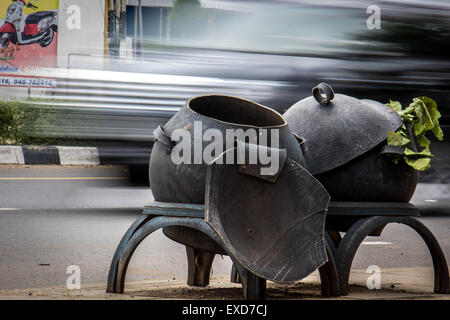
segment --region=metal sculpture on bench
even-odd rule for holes
[[[298,281],[319,268],[323,296],[348,294],[348,282],[352,261],[360,244],[367,235],[379,235],[388,223],[400,223],[410,226],[422,236],[432,255],[435,273],[435,292],[449,293],[449,279],[446,259],[437,241],[429,230],[415,218],[420,213],[409,203],[417,184],[419,173],[403,163],[394,164],[391,158],[403,156],[403,149],[385,144],[389,133],[400,128],[411,131],[411,125],[403,124],[400,116],[389,107],[372,100],[360,100],[343,95],[335,95],[331,87],[322,83],[313,89],[313,96],[296,103],[283,116],[270,109],[247,100],[229,96],[211,95],[193,98],[164,126],[155,131],[155,141],[150,161],[150,184],[156,201],[144,208],[144,215],[131,226],[118,246],[110,267],[107,292],[123,293],[128,262],[139,243],[154,231],[162,228],[165,235],[175,241],[185,245],[188,261],[188,285],[201,286],[208,285],[212,263],[216,254],[229,255],[233,263],[231,282],[242,282],[245,299],[261,299],[265,297],[266,281],[287,282]],[[231,143],[222,141],[222,150],[213,149],[209,162],[202,157],[212,138],[227,136],[229,129],[240,132]],[[277,164],[274,168],[259,157],[263,153]],[[418,150],[415,138],[406,145],[414,152]],[[215,129],[214,134],[205,139],[203,129]],[[178,154],[182,161],[172,158]],[[347,232],[342,239],[339,232]]]
[[[202,235],[222,249],[213,252],[200,250],[186,246],[188,261],[188,285],[205,286],[209,284],[211,266],[217,251],[222,251],[216,254],[228,255],[226,247],[220,247],[223,243],[219,236],[204,220],[205,210],[203,205],[193,205],[177,203],[169,203],[153,202],[144,208],[144,215],[135,221],[125,234],[118,246],[111,263],[107,285],[107,293],[123,293],[124,289],[127,267],[133,253],[141,241],[153,232],[162,228],[170,226],[177,227],[182,227],[185,232],[195,231],[194,236]],[[244,299],[255,300],[261,300],[265,298],[266,280],[250,272],[230,255],[233,265],[233,269],[239,277],[239,282],[242,283]],[[338,275],[331,248],[327,242],[326,250],[329,261],[319,268],[322,296],[339,296]]]
[[[419,152],[419,145],[410,121],[403,122],[397,110],[372,100],[359,99],[335,93],[329,85],[322,83],[313,89],[313,96],[299,101],[290,108],[283,115],[300,141],[305,158],[305,166],[324,186],[331,195],[331,203],[328,210],[326,227],[329,235],[334,241],[334,251],[340,279],[341,294],[348,294],[348,282],[352,262],[358,248],[367,235],[379,236],[386,225],[390,223],[402,223],[414,229],[423,239],[427,245],[433,260],[435,275],[435,291],[439,293],[449,293],[449,280],[447,262],[438,242],[429,230],[415,218],[421,215],[413,205],[408,203],[413,195],[418,181],[419,171],[415,170],[403,161],[393,161],[393,157],[403,160],[404,148],[387,145],[388,135],[400,128],[404,128],[406,147],[413,152]],[[346,233],[342,240],[339,231]]]

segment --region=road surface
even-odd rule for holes
[[[126,169],[119,167],[106,167],[16,166],[0,166],[0,289],[13,289],[59,285],[65,285],[69,276],[66,272],[69,266],[76,265],[81,269],[81,283],[106,282],[110,262],[116,247],[125,231],[140,215],[142,207],[152,199],[151,190],[147,187],[128,186]],[[377,265],[381,268],[409,268],[426,266],[429,271],[429,281],[432,281],[432,263],[425,246],[413,231],[404,226],[394,224],[387,227],[380,238],[368,237],[358,252],[353,268],[366,270],[369,265]],[[136,251],[129,265],[127,281],[147,279],[185,279],[187,270],[184,247],[166,238],[160,231],[146,239]],[[439,216],[420,218],[433,232],[440,242],[448,259],[450,260],[450,215],[445,215],[449,190],[448,185],[434,185],[420,184],[412,202],[427,209],[439,207]],[[226,276],[230,274],[231,262],[228,257],[216,256],[213,268],[213,275]]]

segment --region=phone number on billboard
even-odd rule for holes
[[[29,87],[41,87],[45,88],[56,87],[56,79],[46,79],[36,78],[14,77],[8,77],[0,76],[0,85],[3,86]]]

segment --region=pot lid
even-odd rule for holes
[[[395,131],[403,124],[399,115],[389,107],[376,101],[365,99],[359,99],[341,94],[335,94],[333,90],[328,84],[321,83],[312,90],[313,95],[298,102],[288,109],[283,115],[287,121],[292,131],[301,142],[306,162],[306,168],[314,175],[329,171],[346,163],[368,151],[387,139],[389,131]]]

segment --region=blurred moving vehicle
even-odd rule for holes
[[[431,169],[422,176],[423,181],[448,183],[450,179],[450,151],[448,141],[450,133],[450,31],[450,3],[439,1],[293,1],[176,1],[165,13],[164,31],[155,36],[136,33],[136,7],[127,6],[128,45],[119,49],[116,56],[70,55],[68,69],[55,71],[58,87],[47,91],[47,98],[64,111],[59,115],[66,120],[73,117],[71,125],[58,126],[58,119],[48,127],[39,128],[41,134],[81,139],[99,147],[103,163],[118,163],[131,165],[137,176],[147,180],[146,170],[153,140],[153,130],[168,120],[189,97],[211,93],[227,94],[249,99],[282,112],[298,101],[311,94],[310,89],[319,82],[329,82],[337,92],[361,98],[369,98],[385,103],[392,99],[408,104],[414,96],[429,96],[436,100],[442,114],[441,123],[446,138],[444,142],[433,141],[432,150],[435,155]],[[380,9],[378,18],[373,6]]]

